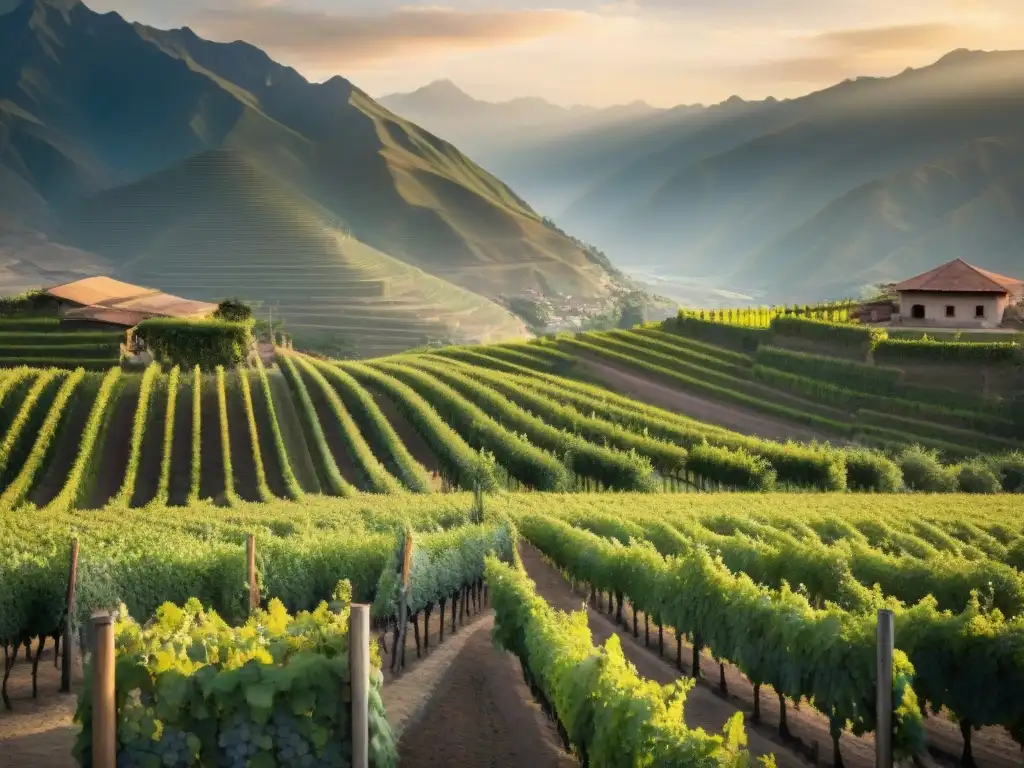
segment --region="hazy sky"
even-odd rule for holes
[[[642,99],[659,106],[723,100],[734,93],[746,98],[795,96],[853,76],[895,74],[908,66],[924,66],[953,48],[1024,48],[1024,0],[609,0],[449,0],[438,3],[412,0],[85,0],[96,11],[116,10],[127,18],[162,27],[189,26],[206,38],[229,41],[243,38],[316,81],[339,73],[374,95],[414,89],[437,78],[450,78],[472,95],[492,101],[533,94],[561,103],[613,104]]]

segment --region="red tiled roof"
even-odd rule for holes
[[[1024,288],[1021,280],[996,274],[971,265],[960,259],[956,259],[921,275],[909,279],[895,286],[895,291],[924,291],[978,293],[1020,294]]]

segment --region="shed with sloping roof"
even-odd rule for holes
[[[1024,282],[979,268],[959,258],[894,286],[900,297],[899,322],[908,325],[965,328],[998,328],[1001,324],[1007,307],[1024,299]]]
[[[59,300],[59,313],[63,321],[70,324],[82,324],[91,323],[123,327],[133,327],[143,320],[155,317],[170,317],[186,319],[196,319],[210,316],[216,309],[217,305],[211,303],[189,300],[150,288],[138,286],[103,276],[97,276],[55,286],[45,289],[44,293]]]

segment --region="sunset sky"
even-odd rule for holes
[[[227,41],[243,38],[315,81],[340,73],[374,96],[414,89],[434,79],[449,78],[475,97],[495,101],[522,96],[540,96],[558,103],[604,105],[642,100],[658,106],[720,101],[734,94],[747,98],[795,96],[856,75],[892,75],[910,66],[924,66],[953,48],[992,49],[1024,48],[1023,0],[617,0],[551,0],[531,3],[520,0],[449,0],[441,3],[391,0],[85,0],[96,11],[116,10],[128,19],[162,27],[188,26],[206,38]]]

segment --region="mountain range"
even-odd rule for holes
[[[960,256],[999,273],[1023,274],[1024,170],[1024,52],[957,50],[928,66],[883,78],[856,78],[799,98],[750,102],[734,97],[713,106],[688,106],[634,115],[556,135],[524,130],[518,143],[477,153],[473,157],[570,231],[601,247],[621,267],[707,283],[780,302],[855,296],[873,283],[897,280]]]
[[[364,332],[393,324],[412,338],[417,323],[456,338],[479,339],[521,335],[525,326],[492,300],[500,294],[533,290],[599,297],[608,293],[617,276],[603,257],[561,233],[510,189],[447,142],[391,112],[341,76],[314,84],[247,43],[220,44],[203,40],[187,28],[167,32],[128,22],[115,13],[97,14],[77,0],[24,0],[0,14],[0,255],[0,290],[97,271],[205,300],[232,294],[256,301],[278,301],[286,322],[317,331]],[[77,254],[65,273],[43,243]]]

